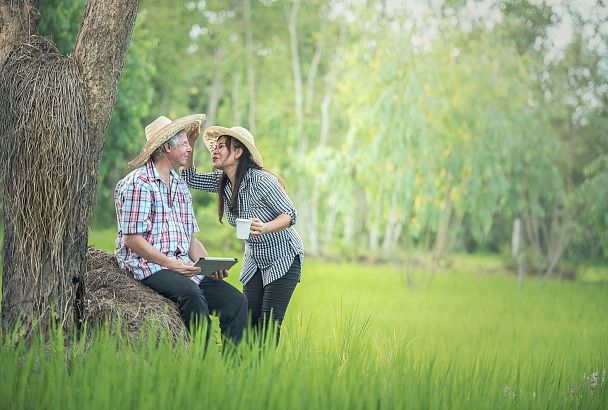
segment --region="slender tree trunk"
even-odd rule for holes
[[[355,210],[356,212],[356,206],[347,208],[343,218],[343,233],[342,237],[343,237],[344,244],[348,246],[348,245],[352,244],[353,239],[356,226],[356,215]]]
[[[524,249],[524,236],[522,230],[522,218],[518,216],[514,218],[512,231],[511,250],[512,257],[515,261],[517,266],[517,273],[518,277],[519,289],[522,290],[524,285],[525,274],[524,257],[525,254]]]
[[[557,215],[554,215],[552,219],[548,241],[547,252],[548,265],[543,276],[543,285],[545,284],[557,266],[569,241],[567,230],[568,222],[565,220],[560,221]]]
[[[377,256],[378,254],[380,239],[380,224],[382,211],[382,207],[380,205],[380,200],[377,198],[368,198],[367,205],[367,217],[366,219],[368,235],[368,244],[369,248],[368,251],[369,255]]]
[[[453,215],[449,229],[448,238],[446,246],[446,251],[451,252],[454,248],[457,239],[460,233],[460,229],[464,218],[464,212],[457,212],[452,210]]]
[[[345,41],[345,25],[343,22],[340,27],[338,43],[335,50],[334,55],[330,63],[330,68],[326,78],[325,94],[321,106],[321,123],[319,141],[319,146],[324,146],[327,142],[329,135],[331,123],[331,113],[330,109],[332,104],[335,91],[337,69],[341,56],[341,51]]]
[[[224,85],[223,84],[223,72],[220,70],[216,70],[213,75],[210,93],[209,98],[209,104],[207,110],[207,121],[204,122],[202,132],[208,125],[214,125],[216,121],[217,110],[218,110],[220,99],[223,92]],[[219,58],[218,63],[220,63],[224,60]]]
[[[326,217],[324,223],[324,228],[322,241],[321,244],[322,251],[325,255],[333,239],[334,232],[337,214],[338,214],[338,209],[335,203],[331,201],[328,206],[328,209],[326,209]]]
[[[294,84],[294,108],[296,120],[296,136],[299,142],[298,147],[298,152],[301,156],[306,152],[308,143],[306,135],[304,133],[303,98],[303,84],[299,51],[298,44],[297,30],[298,14],[300,4],[300,0],[295,0],[292,7],[288,12],[288,19],[287,19],[290,42],[291,55],[292,59],[292,68]]]
[[[232,83],[232,90],[231,95],[233,106],[233,123],[236,125],[242,125],[242,116],[241,95],[240,91],[242,84],[242,76],[240,72],[235,72]]]
[[[309,236],[308,241],[310,252],[312,256],[317,256],[319,253],[318,217],[318,204],[320,191],[317,187],[313,191],[309,206],[309,219],[308,226]]]
[[[447,187],[446,190],[444,200],[444,211],[442,219],[438,228],[435,241],[434,258],[435,260],[439,260],[443,257],[446,250],[448,238],[450,223],[452,216],[451,187]]]
[[[395,194],[393,195],[391,201],[391,205],[388,219],[385,226],[385,230],[382,245],[383,254],[388,257],[392,257],[395,249],[400,237],[404,223],[402,217],[398,217],[398,212],[400,205]]]
[[[339,55],[339,51],[343,43],[339,40],[333,60],[329,62],[331,68],[327,76],[326,81],[325,93],[321,107],[321,125],[317,149],[323,149],[327,143],[330,128],[331,114],[330,110],[335,90],[335,68]],[[323,20],[319,41],[308,73],[307,84],[306,111],[310,113],[314,96],[314,85],[317,71],[324,48],[327,23],[327,21]],[[323,204],[319,204],[320,194],[317,189],[313,195],[311,205],[318,220],[318,216],[322,211],[325,216],[324,220],[325,231],[324,238],[320,247],[325,250],[329,244],[328,234],[333,234],[333,226],[335,222],[336,212],[336,208],[331,206],[327,209],[327,203]],[[319,229],[318,221],[315,221],[316,229]]]
[[[255,135],[256,127],[256,89],[255,70],[253,58],[255,50],[254,50],[252,29],[251,8],[250,0],[244,0],[244,12],[246,35],[246,45],[247,53],[246,55],[249,102],[248,123],[249,130]]]
[[[545,265],[543,252],[542,249],[539,225],[539,221],[532,211],[526,209],[523,214],[523,218],[522,220],[528,247],[531,252],[534,265],[529,267],[534,271],[537,267]]]
[[[31,35],[37,33],[39,20],[36,1],[4,1],[0,2],[0,107],[11,107],[0,111],[0,134],[3,142],[0,153],[3,183],[5,224],[2,321],[4,331],[8,332],[19,322],[22,333],[28,336],[37,320],[44,329],[54,320],[68,331],[79,317],[78,300],[82,298],[88,228],[96,190],[96,177],[105,137],[137,11],[138,0],[89,0],[83,17],[72,57],[61,56],[48,40]],[[29,73],[22,81],[11,81],[18,73]]]
[[[311,114],[313,105],[315,84],[319,65],[325,48],[326,37],[327,19],[323,18],[321,23],[321,27],[315,51],[308,70],[307,76],[306,97],[304,110],[306,114]]]

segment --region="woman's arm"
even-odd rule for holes
[[[251,234],[256,235],[284,230],[296,223],[297,217],[297,212],[286,192],[277,179],[272,174],[266,173],[259,181],[256,187],[260,193],[265,206],[272,210],[273,213],[277,215],[273,220],[266,222],[261,221],[259,218],[252,218]]]
[[[193,157],[195,149],[195,143],[199,135],[199,128],[188,133],[187,137],[192,150],[188,154],[186,164],[181,169],[181,177],[187,184],[191,188],[197,189],[209,192],[218,192],[219,188],[219,178],[220,174],[219,172],[203,173],[197,173],[193,163]]]
[[[217,171],[206,173],[197,173],[196,168],[193,166],[187,169],[182,169],[181,173],[181,177],[186,183],[188,187],[201,190],[208,192],[212,192],[217,193],[219,189],[219,181],[221,172]]]
[[[252,218],[252,222],[250,230],[251,235],[259,235],[267,233],[275,232],[283,230],[291,226],[291,218],[288,214],[281,213],[273,220],[265,223],[258,218]]]

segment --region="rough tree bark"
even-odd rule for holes
[[[49,80],[41,78],[25,78],[21,81],[0,84],[2,94],[0,100],[7,95],[19,96],[24,93],[29,96],[27,107],[0,112],[0,137],[4,143],[0,146],[0,159],[4,162],[9,161],[3,179],[5,228],[2,315],[2,326],[5,331],[11,329],[19,322],[22,334],[28,335],[37,321],[44,328],[54,321],[60,322],[65,330],[70,330],[79,319],[78,301],[82,301],[83,279],[86,265],[87,235],[96,188],[96,176],[126,54],[135,21],[138,5],[138,0],[90,0],[82,19],[73,56],[61,56],[48,41],[37,37],[39,20],[38,0],[0,0],[0,78],[19,78],[15,70],[22,51],[45,45],[38,48],[35,61],[42,75],[56,75],[61,79],[61,72],[66,66],[73,67],[76,87],[64,93],[54,94],[51,87],[38,91],[45,94],[30,93],[30,89],[20,89],[28,82],[47,84]],[[47,164],[54,184],[48,188],[57,200],[51,204],[31,202],[30,198],[50,193],[27,192],[36,189],[36,184],[30,184],[29,173],[41,156],[29,147],[41,141],[29,141],[33,131],[27,127],[11,127],[10,124],[21,124],[19,117],[30,118],[32,109],[37,112],[38,126],[57,131],[57,135],[46,135],[49,141],[61,141],[57,163]],[[37,234],[22,223],[24,211],[37,207],[50,209],[36,210],[40,215],[52,217],[54,211],[62,210],[65,219],[53,233],[55,241]],[[82,167],[76,174],[53,172],[67,158],[60,154],[77,148],[81,149]],[[26,146],[17,162],[10,162],[15,145]],[[75,113],[67,111],[74,108],[73,100],[84,100],[83,107]],[[65,135],[82,135],[81,141],[66,140]],[[17,186],[21,201],[12,201]],[[40,101],[54,101],[50,106],[41,106]],[[36,258],[29,254],[31,249],[40,251]]]

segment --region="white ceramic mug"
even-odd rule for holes
[[[248,239],[250,235],[250,229],[252,221],[251,219],[247,219],[237,218],[236,221],[236,234],[237,238],[242,239]]]

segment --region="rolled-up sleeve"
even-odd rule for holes
[[[290,225],[294,225],[297,221],[297,211],[285,190],[280,184],[276,177],[270,174],[266,174],[260,181],[260,188],[263,199],[267,206],[277,214],[285,214],[289,216],[291,220]]]

